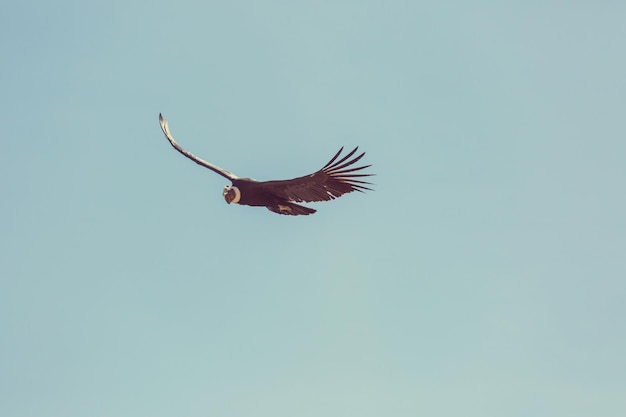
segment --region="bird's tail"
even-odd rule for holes
[[[271,211],[279,214],[288,215],[295,215],[293,216],[302,215],[308,215],[312,214],[316,212],[316,210],[303,206],[289,202],[282,202],[282,203],[271,205],[265,206]]]

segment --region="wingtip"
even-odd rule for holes
[[[159,114],[159,122],[162,130],[165,135],[169,138],[170,135],[169,130],[167,119],[166,120],[160,112]]]

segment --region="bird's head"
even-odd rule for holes
[[[223,195],[227,203],[229,204],[233,203],[237,204],[240,200],[241,194],[239,189],[235,186],[227,186],[229,185],[225,186],[223,191]]]

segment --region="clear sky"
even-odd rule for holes
[[[626,415],[626,192],[626,3],[615,1],[242,1],[26,1],[4,2],[0,16],[0,119],[3,129],[0,156],[0,415],[9,417],[394,416],[616,417]],[[159,111],[169,119],[172,133],[185,148],[237,174],[262,180],[290,178],[316,171],[342,146],[361,146],[375,174],[375,192],[350,194],[332,202],[308,204],[319,212],[309,217],[282,217],[265,209],[226,205],[221,195],[225,179],[186,160],[169,146],[158,126]]]

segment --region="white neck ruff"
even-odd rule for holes
[[[236,204],[239,203],[241,196],[240,190],[236,186],[232,186],[231,189],[233,189],[235,193],[235,197],[234,198],[231,202]]]

